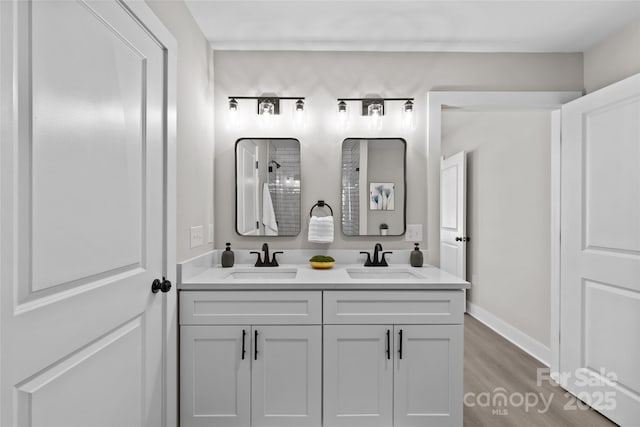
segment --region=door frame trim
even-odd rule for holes
[[[551,244],[550,248],[551,268],[550,276],[551,300],[550,360],[544,361],[551,366],[551,372],[558,371],[559,365],[560,323],[559,325],[560,259],[560,116],[559,111],[562,105],[582,96],[582,91],[429,91],[426,98],[427,108],[427,154],[428,162],[426,175],[427,185],[427,201],[428,205],[426,223],[432,223],[435,219],[439,224],[439,190],[440,186],[439,165],[441,154],[441,133],[442,107],[449,107],[478,110],[499,108],[516,110],[521,109],[530,109],[547,110],[552,113],[551,120]],[[427,232],[427,243],[426,247],[430,264],[439,266],[439,233],[431,233]]]
[[[165,52],[165,93],[164,166],[164,222],[163,275],[174,284],[173,289],[163,295],[163,323],[162,362],[163,366],[162,381],[163,394],[162,411],[162,427],[177,427],[178,423],[178,342],[177,295],[176,218],[176,116],[177,66],[178,43],[174,36],[144,1],[134,0],[116,0],[125,6],[147,31],[161,45]]]

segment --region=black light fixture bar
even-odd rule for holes
[[[368,98],[337,98],[337,102],[343,101],[347,102],[352,101],[373,101],[377,100],[382,101],[414,101],[415,98],[411,97],[396,98],[370,97]]]
[[[254,100],[263,99],[270,99],[289,100],[304,100],[307,98],[303,97],[290,97],[268,96],[229,96],[228,98],[229,100],[234,99],[256,99]]]
[[[411,97],[394,98],[376,97],[368,97],[364,98],[337,98],[337,102],[361,102],[361,113],[364,117],[369,115],[368,108],[371,104],[382,104],[382,115],[386,114],[385,113],[385,101],[408,101],[413,102],[415,98]]]
[[[245,99],[257,100],[257,113],[261,115],[260,108],[260,104],[263,102],[268,102],[273,104],[273,115],[280,115],[280,100],[293,100],[302,101],[306,99],[305,97],[287,97],[271,96],[265,95],[263,96],[230,96],[228,97],[230,105],[235,102],[236,106],[235,108],[237,109],[237,100],[240,99],[247,100]]]

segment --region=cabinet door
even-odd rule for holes
[[[392,405],[393,369],[392,326],[378,325],[324,325],[324,427],[388,427],[392,425]]]
[[[182,326],[180,341],[180,415],[182,427],[200,426],[217,427],[250,427],[250,327],[236,326]],[[245,352],[243,357],[243,337]]]
[[[252,361],[252,427],[308,427],[321,425],[321,349],[322,343],[321,326],[253,326],[251,340],[255,347],[251,355]]]
[[[394,328],[396,345],[394,375],[394,427],[431,427],[462,426],[463,398],[463,325],[396,325]]]

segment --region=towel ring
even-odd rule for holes
[[[315,207],[328,207],[331,213],[331,216],[333,216],[333,211],[331,207],[326,203],[322,200],[318,200],[318,202],[314,205],[312,207],[310,211],[310,217],[312,217],[312,213]]]

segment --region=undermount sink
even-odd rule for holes
[[[379,281],[410,279],[410,280],[423,279],[422,276],[410,270],[400,269],[386,270],[386,267],[367,267],[369,268],[357,269],[347,269],[347,272],[351,279],[356,279],[381,280]]]
[[[266,270],[259,268],[247,270],[240,270],[234,271],[225,277],[226,279],[245,280],[264,280],[287,279],[294,279],[297,274],[297,269],[288,269]]]

